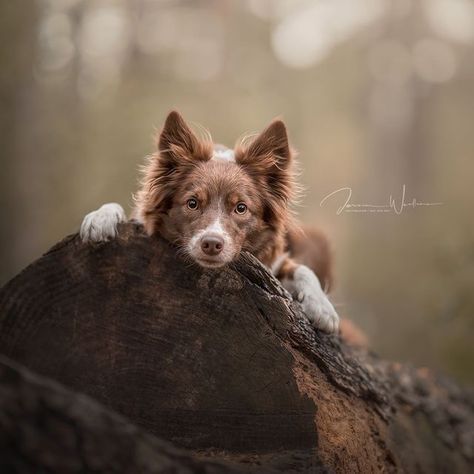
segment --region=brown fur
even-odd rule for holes
[[[317,230],[306,227],[302,229],[290,229],[287,235],[288,252],[294,258],[295,262],[304,264],[313,270],[318,277],[324,290],[329,293],[333,285],[332,264],[331,252],[329,243],[325,235],[321,232]]]
[[[211,159],[215,145],[208,139],[199,139],[191,130],[177,112],[170,112],[158,140],[158,150],[149,159],[144,171],[142,186],[136,197],[136,215],[144,224],[149,235],[159,234],[184,249],[198,231],[211,223],[224,204],[225,212],[224,230],[232,237],[232,248],[228,249],[227,259],[234,259],[243,249],[250,252],[270,267],[275,259],[288,250],[298,263],[305,263],[316,272],[323,286],[331,283],[330,261],[327,243],[319,234],[307,233],[306,238],[298,237],[290,207],[297,190],[294,171],[295,155],[288,143],[286,128],[282,121],[276,119],[261,133],[253,139],[247,139],[235,146],[235,163]],[[283,260],[278,273],[280,277],[292,276],[296,263],[289,257]],[[192,196],[199,201],[200,212],[187,209],[186,204]],[[245,215],[237,215],[233,210],[238,202],[243,202],[249,207]]]

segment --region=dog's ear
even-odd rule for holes
[[[171,111],[167,117],[163,128],[158,138],[158,148],[162,156],[170,159],[170,161],[175,161],[181,159],[189,159],[200,152],[202,147],[200,141],[193,132],[182,117],[177,111]]]
[[[286,169],[291,159],[291,154],[286,127],[284,123],[280,120],[273,120],[267,128],[258,135],[248,146],[246,153],[250,159],[257,160],[255,161],[261,160],[273,162],[267,164],[272,164]],[[265,158],[273,157],[271,160],[265,160]]]
[[[249,174],[257,181],[257,183],[265,188],[271,196],[288,201],[291,199],[294,186],[293,183],[292,160],[293,154],[289,144],[287,132],[284,123],[280,120],[274,120],[269,126],[252,140],[237,146],[235,153],[237,163],[244,167]]]
[[[162,218],[172,204],[173,197],[187,172],[196,164],[196,160],[209,160],[212,155],[213,146],[210,140],[200,140],[192,131],[178,112],[172,110],[167,117],[163,128],[157,139],[158,151],[150,156],[147,164],[143,169],[142,186],[136,196],[137,215],[143,222],[148,233],[153,234],[161,226]]]

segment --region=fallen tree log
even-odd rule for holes
[[[77,391],[84,392],[124,416],[143,429],[191,452],[194,456],[238,461],[264,469],[345,472],[471,472],[474,458],[474,405],[472,393],[430,372],[383,361],[364,351],[349,347],[337,338],[314,331],[297,305],[258,261],[246,254],[228,268],[212,272],[182,263],[168,242],[146,237],[138,226],[129,223],[121,228],[119,238],[106,244],[84,245],[76,235],[68,237],[7,284],[0,293],[0,351],[10,358]]]

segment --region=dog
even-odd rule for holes
[[[295,180],[295,153],[290,146],[285,125],[281,120],[275,120],[259,134],[242,139],[233,150],[213,143],[210,137],[198,138],[177,111],[171,111],[157,140],[157,151],[150,156],[144,170],[140,189],[135,197],[136,207],[131,217],[141,223],[149,236],[160,235],[176,246],[185,257],[207,269],[218,269],[235,260],[242,251],[250,252],[272,271],[282,284],[301,304],[305,314],[315,327],[329,333],[338,332],[339,318],[325,291],[329,289],[332,282],[330,254],[327,239],[317,231],[301,231],[294,218],[291,207],[298,190]],[[80,236],[84,242],[106,241],[117,236],[117,225],[127,220],[124,210],[119,204],[109,203],[85,216],[80,229]]]

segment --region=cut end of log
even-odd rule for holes
[[[440,472],[450,466],[467,473],[473,458],[473,402],[469,393],[432,375],[424,376],[415,370],[385,362],[334,337],[316,332],[276,279],[253,256],[245,254],[236,262],[222,270],[206,270],[181,260],[172,246],[161,239],[147,237],[136,224],[121,225],[119,238],[103,244],[83,244],[76,235],[68,237],[6,285],[0,295],[0,351],[13,360],[76,391],[83,392],[122,415],[144,431],[168,441],[197,457],[237,460],[251,465],[280,470],[291,457],[293,472],[312,472],[317,469],[339,472],[410,472],[416,468],[423,472]]]

